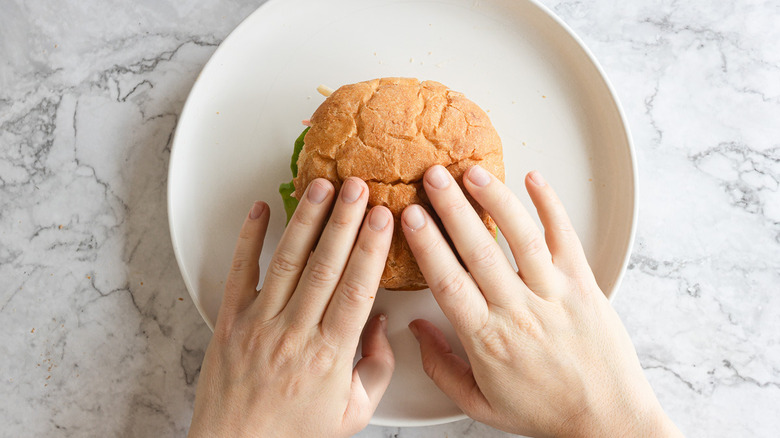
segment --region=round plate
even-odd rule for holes
[[[291,179],[289,164],[293,142],[302,129],[300,120],[308,118],[324,99],[314,90],[320,83],[333,87],[378,77],[399,76],[436,80],[465,95],[486,110],[503,141],[507,183],[533,212],[524,189],[524,174],[538,168],[561,197],[580,236],[599,285],[608,296],[613,294],[625,269],[632,242],[636,211],[635,161],[626,125],[616,98],[602,71],[578,38],[546,8],[529,0],[410,0],[271,0],[246,19],[222,44],[204,68],[187,101],[176,132],[169,172],[169,218],[174,250],[188,290],[207,324],[213,328],[237,233],[254,199],[268,201],[273,211],[260,267],[265,269],[286,223],[277,186]],[[411,426],[437,424],[464,418],[458,408],[438,390],[421,370],[418,347],[405,325],[415,318],[425,317],[442,326],[453,345],[459,344],[428,290],[416,292],[379,291],[374,310],[389,314],[389,336],[398,362],[393,379],[371,423],[380,425]]]

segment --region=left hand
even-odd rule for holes
[[[389,383],[395,362],[386,335],[386,323],[382,314],[368,322],[363,338],[362,357],[353,370],[353,359],[363,327],[371,309],[389,249],[393,228],[392,214],[386,207],[374,207],[364,219],[369,189],[361,179],[351,178],[344,183],[329,220],[325,223],[336,194],[332,183],[318,178],[308,187],[275,252],[260,292],[256,290],[259,278],[258,261],[268,223],[269,210],[266,204],[257,202],[247,217],[240,233],[213,337],[206,352],[200,375],[190,436],[341,437],[353,435],[367,425]]]

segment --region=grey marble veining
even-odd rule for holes
[[[200,69],[227,34],[262,2],[214,1],[93,1],[68,2],[7,0],[0,7],[0,328],[0,436],[183,436],[189,424],[199,367],[210,333],[190,301],[173,256],[166,217],[166,175],[172,134],[185,99]],[[688,436],[776,436],[780,421],[780,190],[780,13],[777,1],[548,1],[544,3],[571,25],[596,55],[615,86],[632,128],[640,167],[640,213],[637,240],[626,277],[614,303],[634,341],[647,374],[664,407]],[[369,427],[359,437],[498,437],[507,435],[469,420],[440,426],[408,429]]]

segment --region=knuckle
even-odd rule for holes
[[[266,342],[268,342],[268,333],[269,333],[267,324],[263,324],[248,318],[243,318],[240,324],[237,324],[234,335],[233,335],[238,344],[240,344],[240,348],[243,353],[255,353],[261,350]]]
[[[446,215],[452,217],[460,217],[468,212],[469,209],[472,209],[471,204],[469,204],[465,197],[459,196],[458,198],[445,203],[441,212],[439,212],[440,216],[442,215],[442,212]]]
[[[378,354],[375,356],[377,360],[381,361],[383,365],[384,365],[391,371],[395,369],[395,360],[394,356],[391,351],[386,353]]]
[[[293,215],[287,228],[290,229],[290,225],[293,227],[299,227],[306,228],[311,227],[314,223],[313,216],[309,210],[312,208],[309,203],[301,203],[298,208]]]
[[[244,271],[248,269],[250,265],[250,262],[242,256],[237,256],[232,259],[231,265],[231,270],[234,272],[239,273]]]
[[[497,267],[499,263],[499,258],[497,248],[489,241],[487,242],[480,242],[471,252],[469,259],[475,270],[491,270]]]
[[[313,371],[318,374],[326,371],[332,368],[337,361],[339,349],[327,343],[322,343],[315,351],[311,360]]]
[[[301,271],[301,266],[290,255],[280,251],[276,254],[274,256],[271,261],[270,272],[271,272],[278,276],[285,277],[296,274]]]
[[[501,330],[491,326],[485,326],[477,332],[477,339],[479,339],[482,348],[489,356],[504,362],[511,360],[511,356],[507,353],[513,349],[511,348],[512,343],[511,339],[507,339],[507,334]]]
[[[238,238],[242,241],[245,241],[249,243],[253,242],[256,238],[257,234],[257,231],[255,227],[250,226],[247,224],[240,229]]]
[[[515,195],[511,191],[507,186],[502,184],[501,188],[498,192],[496,200],[497,200],[499,206],[509,206],[513,204],[519,203],[519,201]]]
[[[297,333],[293,331],[288,331],[281,335],[271,353],[270,358],[271,365],[275,367],[282,367],[299,357],[302,343]]]
[[[224,347],[230,345],[233,338],[233,332],[230,327],[231,323],[224,318],[219,318],[216,323],[213,335],[213,340],[219,345]]]
[[[524,336],[535,339],[541,339],[544,335],[542,327],[534,313],[529,311],[516,311],[511,313],[511,323],[506,326],[511,327],[512,331],[520,333]]]
[[[225,296],[229,296],[234,295],[235,292],[240,292],[243,286],[239,280],[237,279],[235,275],[229,275],[225,283]]]
[[[370,294],[367,286],[359,280],[355,278],[348,279],[345,279],[341,286],[341,292],[347,304],[354,306],[361,306],[365,303],[371,301],[374,295]]]
[[[556,230],[558,232],[567,234],[571,234],[575,232],[573,227],[570,221],[561,218],[554,222],[553,226]]]
[[[436,284],[436,289],[440,295],[450,297],[462,295],[466,287],[466,280],[463,274],[457,271],[453,270],[444,275]]]
[[[479,390],[479,389],[475,381],[471,385],[465,386],[461,386],[458,391],[459,395],[457,398],[458,402],[457,403],[460,408],[470,417],[481,422],[485,422],[485,418],[478,408],[478,403],[474,397],[470,396]]]
[[[544,254],[546,247],[544,242],[540,236],[533,234],[522,246],[520,251],[524,255],[529,257],[533,257],[538,256]]]
[[[381,255],[385,252],[384,246],[380,245],[377,240],[369,239],[359,239],[357,246],[358,250],[365,256],[370,257]]]
[[[254,237],[251,231],[247,229],[248,227],[244,226],[240,231],[238,236],[239,244],[246,245],[246,244],[250,244],[254,238]]]
[[[436,361],[436,357],[429,353],[423,353],[421,359],[422,365],[425,372],[432,380],[437,381],[438,375],[438,362]]]
[[[594,290],[599,291],[595,278],[587,265],[584,267],[574,267],[572,270],[574,274],[572,277],[564,278],[561,282],[563,285],[561,289],[573,292],[574,294],[582,299],[591,295]]]
[[[338,274],[332,266],[325,261],[313,259],[310,263],[309,268],[309,278],[316,284],[328,284],[333,282],[338,279]]]
[[[353,223],[353,221],[349,214],[343,211],[335,213],[331,217],[329,223],[330,228],[336,231],[341,231],[349,228]]]
[[[421,255],[425,257],[429,257],[436,254],[441,250],[442,240],[438,238],[433,238],[425,242],[424,242],[419,251],[420,251]]]

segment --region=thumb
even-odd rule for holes
[[[418,319],[411,322],[409,328],[419,343],[423,368],[426,373],[443,392],[459,406],[469,417],[476,418],[480,412],[489,412],[489,403],[479,388],[476,382],[470,366],[465,360],[453,353],[451,347],[441,330],[427,320]]]
[[[380,314],[370,319],[366,326],[362,339],[362,357],[357,363],[353,371],[350,400],[345,413],[344,421],[360,429],[365,427],[376,409],[390,382],[394,370],[395,360],[387,335],[387,326],[386,315]]]

